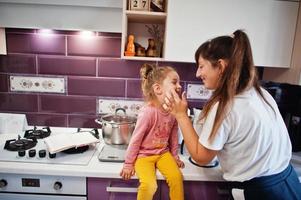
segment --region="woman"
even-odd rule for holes
[[[291,145],[286,127],[276,104],[268,92],[259,86],[257,74],[253,62],[252,53],[248,37],[243,31],[237,29],[232,36],[223,36],[217,37],[202,44],[195,53],[197,68],[196,76],[202,80],[205,87],[215,91],[204,107],[199,121],[200,129],[194,130],[186,113],[187,103],[184,92],[181,99],[174,90],[166,95],[164,108],[172,113],[176,118],[181,129],[186,146],[193,159],[201,165],[208,164],[216,155],[219,159],[224,179],[228,181],[231,187],[245,190],[243,194],[246,199],[301,199],[301,187],[296,174],[290,163],[291,155]]]

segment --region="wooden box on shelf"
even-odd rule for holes
[[[129,2],[129,10],[134,10],[145,11],[149,11],[150,9],[150,1],[152,0],[128,0]]]

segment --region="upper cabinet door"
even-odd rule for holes
[[[0,55],[5,55],[7,54],[6,47],[6,43],[5,30],[4,28],[0,28]]]
[[[290,67],[291,58],[295,33],[299,3],[295,1],[257,0],[250,1],[246,0],[191,0],[188,2],[180,0],[174,0],[168,6],[168,11],[166,33],[166,49],[165,54],[166,60],[186,62],[194,62],[194,54],[199,45],[211,38],[222,35],[229,35],[239,28],[245,30],[249,37],[253,51],[254,60],[255,66],[278,67]]]
[[[52,1],[38,0],[0,0],[0,27],[19,28],[47,29],[64,30],[84,30],[106,32],[114,32],[121,33],[122,21],[122,4],[121,0],[91,0],[87,1],[79,0],[56,0]]]

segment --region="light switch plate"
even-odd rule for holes
[[[99,98],[98,101],[98,112],[99,114],[108,113],[115,113],[115,110],[118,108],[123,108],[126,110],[126,114],[131,115],[138,115],[139,112],[141,108],[144,104],[144,101],[132,100],[127,100],[105,99]]]
[[[205,86],[201,84],[188,84],[187,87],[187,99],[209,99],[212,93],[213,92],[205,88]]]
[[[54,93],[65,93],[66,79],[63,77],[52,77],[26,76],[10,76],[10,91],[31,92]]]

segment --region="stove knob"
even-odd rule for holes
[[[39,156],[40,158],[44,158],[46,155],[46,150],[39,150]]]
[[[56,153],[51,154],[53,153],[49,153],[49,158],[55,158],[56,157]]]
[[[36,154],[36,150],[35,149],[31,149],[30,151],[29,149],[29,157],[34,157]]]
[[[56,183],[55,181],[53,188],[56,190],[60,190],[62,187],[62,183],[57,181]]]
[[[25,151],[23,150],[19,151],[18,152],[18,156],[20,157],[24,157],[25,155]]]
[[[7,181],[5,179],[1,179],[0,182],[0,188],[5,188],[3,187],[7,186]]]

